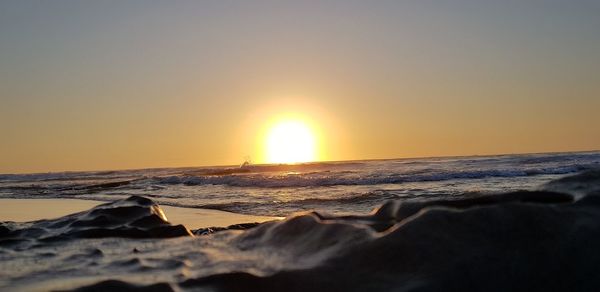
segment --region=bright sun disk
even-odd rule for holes
[[[296,120],[286,120],[275,124],[269,131],[267,135],[266,146],[266,155],[268,163],[295,163],[313,161],[315,160],[315,137],[312,131],[304,122]]]

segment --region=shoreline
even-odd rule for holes
[[[40,220],[53,219],[88,210],[98,205],[108,203],[103,201],[62,198],[18,199],[12,198],[0,198],[0,222],[12,221],[15,222],[27,222]],[[210,209],[176,207],[163,205],[159,205],[164,212],[169,222],[174,225],[182,224],[190,230],[211,227],[225,227],[236,224],[257,222],[260,223],[273,220],[280,220],[284,218],[280,217],[258,216],[242,214]]]

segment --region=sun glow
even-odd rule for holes
[[[294,163],[314,161],[316,158],[316,141],[314,133],[307,124],[299,120],[286,120],[275,123],[269,130],[266,139],[266,159],[268,163]]]

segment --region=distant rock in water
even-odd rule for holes
[[[46,266],[68,270],[64,276],[91,279],[84,285],[80,283],[66,288],[81,291],[131,290],[140,291],[437,291],[600,291],[600,279],[597,275],[600,262],[600,196],[592,191],[577,199],[566,192],[542,191],[521,191],[488,196],[479,196],[450,200],[416,201],[390,201],[369,216],[328,216],[313,212],[252,226],[239,225],[239,229],[254,227],[247,230],[231,230],[203,236],[164,240],[128,241],[94,243],[93,248],[83,243],[79,253],[84,253],[90,261],[89,267],[76,261],[77,273],[63,267],[69,260],[47,260]],[[153,228],[173,228],[151,206],[156,206],[148,199],[133,197],[84,212],[56,220],[35,222],[25,230],[45,235],[52,233],[54,237],[80,238],[85,229],[80,229],[75,222],[94,220],[93,212],[103,213],[112,210],[107,217],[128,217],[121,222],[131,229],[141,224],[149,237],[164,237],[189,234],[188,230],[152,233]],[[588,173],[566,179],[569,184],[584,182],[592,189],[599,186],[598,176]],[[51,250],[41,250],[35,259],[42,259],[72,250],[56,246]],[[144,206],[138,215],[125,215],[115,209]],[[2,238],[19,231],[5,225],[0,231]],[[0,257],[16,263],[15,250]],[[30,273],[39,279],[39,270]],[[47,227],[64,221],[63,226]],[[18,275],[15,281],[28,278]],[[97,251],[111,247],[106,253]],[[102,259],[95,261],[93,254]]]
[[[8,244],[34,240],[43,241],[52,241],[79,238],[97,238],[112,237],[135,238],[164,238],[191,235],[190,231],[182,225],[173,225],[169,223],[161,208],[151,200],[143,197],[133,196],[128,198],[97,206],[87,211],[77,213],[56,219],[35,221],[26,223],[19,223],[5,222],[0,225],[0,246]]]

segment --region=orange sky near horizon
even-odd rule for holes
[[[248,155],[256,164],[265,162],[265,141],[268,129],[277,119],[292,118],[306,122],[315,133],[319,160],[342,160],[600,150],[600,57],[600,17],[600,4],[584,0],[535,2],[511,1],[494,3],[460,0],[448,4],[435,1],[401,2],[330,1],[326,2],[236,1],[226,3],[180,2],[175,5],[137,1],[102,3],[63,1],[26,1],[0,2],[0,173],[12,173],[240,164]]]

